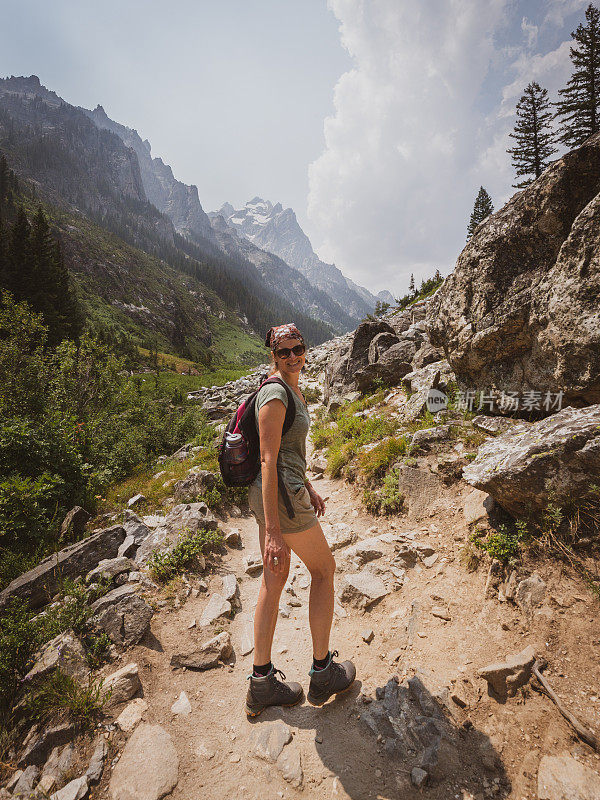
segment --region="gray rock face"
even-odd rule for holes
[[[409,512],[413,516],[419,516],[427,512],[430,507],[432,497],[436,497],[440,493],[441,485],[437,476],[423,469],[401,465],[398,470],[399,480],[399,491],[407,503]]]
[[[40,731],[35,732],[33,736],[27,739],[25,748],[18,762],[18,766],[22,768],[32,764],[40,766],[45,763],[51,751],[55,748],[66,744],[74,738],[75,727],[73,723],[64,722],[50,727],[47,727]]]
[[[58,635],[44,645],[36,656],[34,665],[23,680],[32,684],[42,679],[57,669],[81,683],[86,682],[90,672],[83,647],[72,630]]]
[[[542,756],[538,771],[538,800],[600,800],[600,774],[567,755],[563,756]]]
[[[493,691],[499,697],[514,696],[518,688],[529,682],[535,660],[535,652],[533,647],[529,646],[521,652],[508,658],[503,662],[493,663],[480,670],[478,674],[486,680]]]
[[[460,255],[453,273],[445,280],[428,309],[427,320],[432,344],[443,348],[460,382],[466,387],[479,390],[494,389],[522,393],[528,391],[563,391],[569,400],[600,403],[600,326],[599,322],[600,270],[600,135],[594,136],[553,163],[541,176],[480,225]]]
[[[81,538],[85,532],[86,525],[91,516],[86,510],[79,506],[75,506],[65,517],[61,525],[60,532],[61,539],[76,538]]]
[[[196,500],[206,492],[214,487],[217,479],[216,474],[206,470],[200,470],[191,474],[182,480],[176,482],[173,486],[173,492],[174,496],[179,502],[188,503]]]
[[[550,500],[560,508],[594,496],[592,485],[600,483],[600,404],[580,409],[570,407],[534,424],[518,424],[481,446],[476,459],[463,469],[463,477],[470,484],[489,493],[502,507],[515,516],[526,518],[543,510]]]
[[[170,735],[162,726],[141,723],[128,741],[121,756],[112,773],[109,789],[112,800],[159,800],[174,789],[178,781],[179,769],[179,759]],[[144,769],[142,765],[152,765],[152,769]]]
[[[233,651],[230,634],[226,631],[204,643],[200,647],[181,652],[174,653],[170,662],[172,667],[185,667],[190,669],[205,670],[219,666],[220,662],[224,661],[231,656]]]
[[[139,162],[142,181],[148,200],[171,219],[177,231],[185,236],[213,239],[210,222],[200,203],[196,186],[184,184],[174,178],[171,167],[158,158],[152,158],[150,142],[142,140],[137,132],[110,119],[100,105],[92,111],[83,109],[98,127],[110,130],[118,136],[127,147],[131,147],[135,152]]]
[[[236,210],[229,204],[225,204],[219,211],[210,215],[212,217],[221,216],[232,229],[258,247],[280,257],[283,261],[301,272],[312,285],[319,288],[358,321],[374,310],[377,299],[367,290],[345,277],[335,265],[323,262],[315,254],[309,239],[299,225],[293,210],[255,197],[244,208]]]
[[[47,603],[58,588],[60,580],[65,577],[74,577],[88,573],[102,559],[115,557],[119,547],[125,537],[125,532],[122,526],[115,526],[101,531],[64,549],[40,562],[36,567],[17,578],[0,593],[0,609],[1,611],[12,598],[25,599],[34,609]]]
[[[389,338],[396,335],[393,329],[387,322],[381,320],[367,321],[360,324],[349,341],[342,342],[337,357],[333,359],[326,365],[325,370],[324,398],[326,403],[336,394],[344,395],[348,392],[359,388],[356,375],[369,366],[369,349],[372,341],[378,334],[387,334]],[[367,387],[370,381],[361,378],[361,382]],[[369,380],[374,381],[375,374]]]
[[[91,607],[95,614],[95,621],[98,626],[103,629],[114,643],[123,647],[128,647],[138,642],[148,630],[153,613],[151,606],[137,594],[135,584],[127,584],[117,588],[95,601]]]

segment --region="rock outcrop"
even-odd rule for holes
[[[489,493],[503,508],[516,517],[528,517],[545,509],[549,502],[561,507],[598,496],[593,486],[600,483],[600,404],[579,409],[570,407],[534,424],[518,423],[499,435],[485,442],[479,449],[476,459],[464,468],[463,477],[470,484]]]
[[[577,405],[600,403],[600,135],[596,135],[549,166],[540,177],[524,190],[515,194],[505,206],[481,223],[460,255],[455,269],[429,304],[427,322],[432,344],[443,349],[462,387],[484,391],[563,393],[566,401]]]
[[[120,526],[114,526],[98,532],[89,537],[66,548],[40,562],[37,566],[15,579],[0,594],[0,611],[13,598],[25,599],[33,608],[38,607],[48,602],[57,589],[60,581],[66,577],[74,577],[86,574],[102,560],[116,557],[119,547],[125,538],[125,530]]]

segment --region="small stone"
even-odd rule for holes
[[[348,604],[361,609],[366,609],[385,596],[389,593],[381,579],[364,569],[357,573],[344,575],[338,595],[342,603]]]
[[[177,700],[172,704],[171,709],[171,713],[175,715],[189,715],[192,711],[191,704],[185,692],[182,690]]]
[[[278,758],[276,764],[284,779],[294,787],[299,788],[303,782],[303,772],[301,764],[301,758],[299,749],[296,744],[290,744],[285,748]]]
[[[210,597],[207,605],[206,606],[198,623],[199,627],[207,627],[209,626],[223,616],[230,616],[232,608],[230,602],[220,595],[215,593]]]
[[[116,726],[125,733],[131,733],[141,720],[144,713],[148,707],[147,702],[141,698],[136,698],[125,707],[115,721]]]
[[[258,574],[262,571],[263,567],[263,558],[259,555],[253,554],[244,557],[243,562],[244,569],[245,573],[252,576]]]
[[[106,703],[108,707],[117,705],[131,699],[141,688],[141,682],[139,676],[138,665],[132,662],[111,674],[104,681],[102,685],[102,694],[107,698]]]
[[[239,763],[241,760],[241,756],[240,758],[239,754],[235,754],[229,757],[230,764],[231,763]]]
[[[415,787],[420,788],[425,785],[428,779],[428,773],[420,767],[414,767],[411,772],[411,782]]]
[[[203,643],[199,648],[184,652],[175,653],[171,658],[170,663],[172,667],[183,667],[200,670],[207,670],[218,666],[220,662],[230,657],[233,651],[230,633],[224,630],[217,636]]]
[[[424,564],[426,568],[430,568],[435,564],[438,559],[439,555],[436,553],[432,554],[434,555],[427,556],[423,558],[422,557],[423,564]]]
[[[102,737],[98,737],[86,774],[89,783],[95,783],[99,782],[102,776],[105,761],[108,754],[108,742]]]
[[[129,499],[127,503],[128,508],[132,508],[146,502],[146,497],[142,494],[138,493]]]
[[[272,763],[277,760],[286,744],[290,742],[292,738],[291,730],[288,725],[281,720],[277,720],[273,722],[264,724],[257,729],[252,739],[251,754],[258,758],[265,760]]]
[[[224,536],[224,540],[226,545],[230,547],[238,547],[241,543],[241,538],[239,529],[234,528],[226,532]]]
[[[519,687],[525,685],[530,679],[535,658],[535,652],[532,646],[528,646],[521,652],[508,658],[503,662],[493,663],[479,670],[478,674],[485,679],[496,694],[501,697],[514,695]]]
[[[467,707],[467,703],[463,696],[456,692],[452,692],[451,697],[452,701],[461,708]]]
[[[13,795],[20,795],[29,794],[34,788],[40,776],[40,768],[35,765],[30,765],[23,771],[21,773],[12,791]]]
[[[374,636],[375,635],[373,630],[371,629],[364,629],[361,634],[361,636],[364,642],[368,644],[373,640]]]
[[[441,606],[434,606],[432,609],[432,615],[445,621],[450,621],[451,617],[449,611],[445,608]]]
[[[248,655],[252,652],[254,648],[253,637],[253,632],[252,628],[247,624],[243,629],[241,634],[240,641],[239,651],[242,656]]]
[[[204,758],[208,760],[212,759],[215,755],[215,751],[211,748],[208,747],[201,741],[196,744],[194,752],[200,758]]]
[[[236,575],[232,573],[223,575],[222,580],[222,593],[224,598],[232,604],[232,606],[239,606],[240,603],[239,598],[239,587]]]
[[[81,800],[88,794],[88,782],[85,775],[70,782],[60,790],[51,795],[50,800]]]

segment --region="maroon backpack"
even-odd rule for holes
[[[289,430],[294,421],[296,410],[292,391],[282,379],[273,376],[264,381],[259,388],[245,399],[231,418],[224,432],[220,446],[218,459],[221,475],[225,485],[235,487],[248,486],[255,480],[260,470],[260,444],[255,415],[256,400],[261,387],[269,383],[277,383],[283,386],[287,394],[288,402],[282,430],[282,437]],[[284,483],[278,469],[278,483],[289,518],[293,518],[295,514]],[[240,446],[232,448],[227,445],[227,434],[241,434]]]

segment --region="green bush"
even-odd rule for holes
[[[211,441],[215,431],[209,430],[200,408],[193,406],[173,407],[171,392],[162,390],[142,395],[124,368],[124,361],[115,355],[105,343],[85,332],[77,344],[65,339],[53,350],[47,348],[47,330],[40,317],[23,303],[15,303],[8,293],[0,296],[0,582],[0,589],[14,576],[14,568],[20,556],[25,560],[47,554],[56,544],[60,522],[70,507],[78,503],[93,513],[97,501],[114,482],[123,480],[142,465],[152,463],[157,455],[171,451],[197,436]]]
[[[497,531],[487,532],[477,529],[469,538],[470,542],[477,548],[486,552],[493,558],[497,559],[507,564],[514,564],[518,559],[523,543],[529,538],[529,534],[526,522],[520,520],[512,524],[501,524]]]
[[[368,452],[361,453],[359,460],[359,467],[364,476],[367,483],[372,484],[377,481],[382,479],[392,465],[401,457],[406,455],[408,446],[405,437],[401,436],[399,437],[391,437],[381,442]]]
[[[57,669],[45,680],[26,695],[23,710],[28,717],[33,720],[43,721],[57,714],[64,714],[82,730],[91,732],[102,717],[103,707],[107,699],[102,692],[102,680],[96,682],[91,678],[86,686],[81,686],[71,677]]]
[[[150,573],[154,579],[162,583],[166,583],[187,568],[191,567],[197,560],[199,556],[219,546],[222,542],[222,533],[217,530],[199,529],[196,533],[186,532],[181,534],[176,544],[171,550],[163,551],[154,550],[148,563]]]
[[[399,489],[399,478],[397,470],[391,470],[385,477],[382,485],[380,489],[365,489],[363,495],[363,501],[367,510],[370,513],[377,515],[392,515],[402,513],[405,509],[405,501],[403,496]]]

